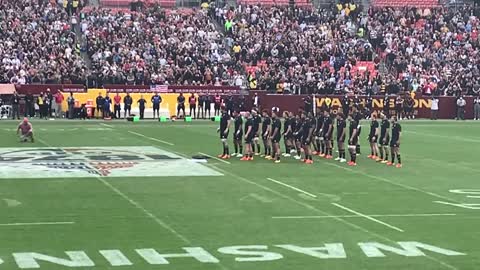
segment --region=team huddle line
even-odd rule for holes
[[[347,164],[351,166],[357,166],[357,157],[360,153],[360,141],[361,127],[360,122],[363,116],[355,105],[346,116],[342,111],[333,116],[329,109],[319,109],[314,117],[311,112],[301,111],[298,115],[287,111],[283,113],[283,131],[278,109],[274,108],[271,112],[264,110],[261,117],[255,108],[250,112],[245,112],[243,116],[238,111],[234,111],[232,117],[223,106],[219,130],[224,152],[217,157],[228,160],[232,157],[238,157],[243,161],[252,161],[255,155],[280,164],[281,157],[292,157],[307,164],[313,164],[313,156],[318,156],[327,159],[333,159],[334,142],[338,148],[338,156],[334,159],[342,163],[347,162],[346,152],[348,148],[350,159]],[[367,157],[389,166],[402,167],[400,151],[400,143],[402,128],[396,116],[392,116],[390,120],[383,112],[378,116],[375,112],[370,115],[370,127],[368,138],[371,154]],[[232,122],[233,120],[233,135],[234,153],[230,154],[228,139]],[[285,153],[282,153],[280,142],[283,137]],[[262,140],[264,152],[261,154],[260,138]],[[349,124],[347,131],[347,120]]]

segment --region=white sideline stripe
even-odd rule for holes
[[[136,135],[144,138],[158,142],[172,146],[174,146],[174,144],[166,141],[161,140],[156,138],[150,137],[147,136],[136,132],[130,131],[128,131],[128,133]]]
[[[385,178],[373,175],[368,174],[360,171],[355,170],[335,164],[333,163],[327,162],[323,164],[336,167],[350,172],[362,175],[366,177],[384,182],[410,190],[416,191],[419,192],[438,198],[452,202],[461,203],[460,201],[441,195],[428,191],[418,188],[403,184],[395,182]]]
[[[344,210],[359,216],[365,218],[369,220],[380,224],[395,230],[400,232],[404,232],[405,231],[397,227],[384,222],[374,218],[371,216],[366,215],[349,208],[345,206],[341,205],[337,203],[332,203],[332,205],[333,205]]]
[[[297,191],[302,193],[308,196],[315,198],[317,198],[317,196],[311,193],[307,192],[303,190],[290,185],[277,180],[270,178],[268,178],[266,179],[273,182],[284,186]]]
[[[240,176],[210,164],[207,164],[207,166],[214,168],[218,171],[231,176],[236,179],[242,182],[250,184],[262,189],[270,192],[284,199],[286,199],[296,204],[323,215],[329,215],[331,214],[318,208],[306,202],[299,201],[294,198],[272,189],[256,182]],[[338,221],[355,229],[359,230],[372,236],[386,241],[391,243],[395,243],[397,242],[388,237],[371,231],[365,228],[350,222],[348,220],[338,217],[333,219]],[[459,270],[459,269],[441,260],[436,258],[429,255],[424,256],[434,262],[435,262],[444,267],[453,270]]]
[[[271,218],[276,219],[318,219],[337,218],[358,218],[361,216],[355,215],[332,215],[330,216],[275,216]],[[371,217],[426,217],[445,216],[455,216],[458,214],[450,213],[445,213],[443,214],[380,214],[368,215]]]
[[[108,124],[102,123],[100,123],[100,125],[111,128],[113,128],[113,126]]]
[[[197,152],[200,154],[208,157],[217,160],[226,164],[231,164],[230,162],[214,156],[204,153],[200,152]]]
[[[6,223],[0,224],[0,226],[32,226],[51,225],[68,225],[75,224],[75,222],[71,221],[67,221],[69,222],[40,222],[22,223]]]

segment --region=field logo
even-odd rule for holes
[[[63,148],[50,147],[46,148],[0,148],[0,178],[50,178],[57,177],[61,178],[78,177],[138,177],[187,176],[217,176],[221,174],[203,165],[175,154],[153,147],[67,147]]]

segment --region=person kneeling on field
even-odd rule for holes
[[[31,124],[28,120],[28,118],[24,118],[24,120],[19,125],[17,129],[17,133],[20,137],[20,141],[23,142],[27,142],[29,138],[30,140],[33,144],[34,140],[33,133],[33,129]]]

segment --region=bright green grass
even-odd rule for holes
[[[64,251],[85,251],[96,265],[78,269],[130,269],[135,270],[158,269],[192,270],[197,269],[298,270],[362,270],[399,270],[480,269],[480,210],[467,209],[433,202],[480,204],[480,198],[471,198],[448,191],[455,189],[480,189],[478,155],[480,151],[480,123],[445,121],[403,122],[402,155],[404,166],[401,170],[367,160],[366,123],[362,135],[362,154],[355,169],[333,161],[316,159],[310,167],[292,159],[283,159],[280,165],[258,158],[253,162],[242,163],[237,159],[230,159],[228,164],[211,158],[206,165],[225,175],[216,177],[100,178],[5,179],[0,179],[0,198],[18,201],[21,205],[8,207],[6,202],[0,201],[0,224],[54,221],[73,221],[71,225],[0,226],[0,269],[19,269],[12,256],[16,252],[34,252],[66,258]],[[106,127],[103,122],[59,121],[34,121],[37,141],[33,144],[19,144],[13,130],[18,122],[0,121],[0,147],[18,147],[153,146],[189,157],[201,152],[216,156],[221,149],[215,124],[210,122],[172,123],[145,122],[141,123],[111,122]],[[407,257],[385,251],[386,258],[368,258],[357,245],[361,242],[377,242],[398,247],[398,241],[416,241],[464,253],[464,256],[446,256],[425,250],[427,256]],[[172,258],[169,265],[150,265],[136,253],[134,249],[153,248],[160,253],[182,253],[182,247],[202,247],[218,259],[220,263],[205,264],[190,258]],[[235,257],[253,257],[221,254],[217,248],[237,245],[266,245],[269,251],[282,254],[284,259],[260,262],[238,262]],[[290,244],[307,247],[321,247],[326,243],[343,243],[348,258],[320,259],[280,248],[274,245]],[[421,214],[456,214],[451,216],[396,217],[374,217],[386,225],[362,217],[307,219],[273,219],[280,216],[305,216],[356,215],[337,207],[332,202],[366,215]],[[117,267],[110,266],[98,251],[107,249],[120,249],[134,265]],[[271,178],[310,193],[314,198],[266,179]],[[40,261],[41,269],[55,270],[70,268]],[[128,133],[132,131],[173,144],[167,144]],[[404,231],[397,231],[387,224]]]

